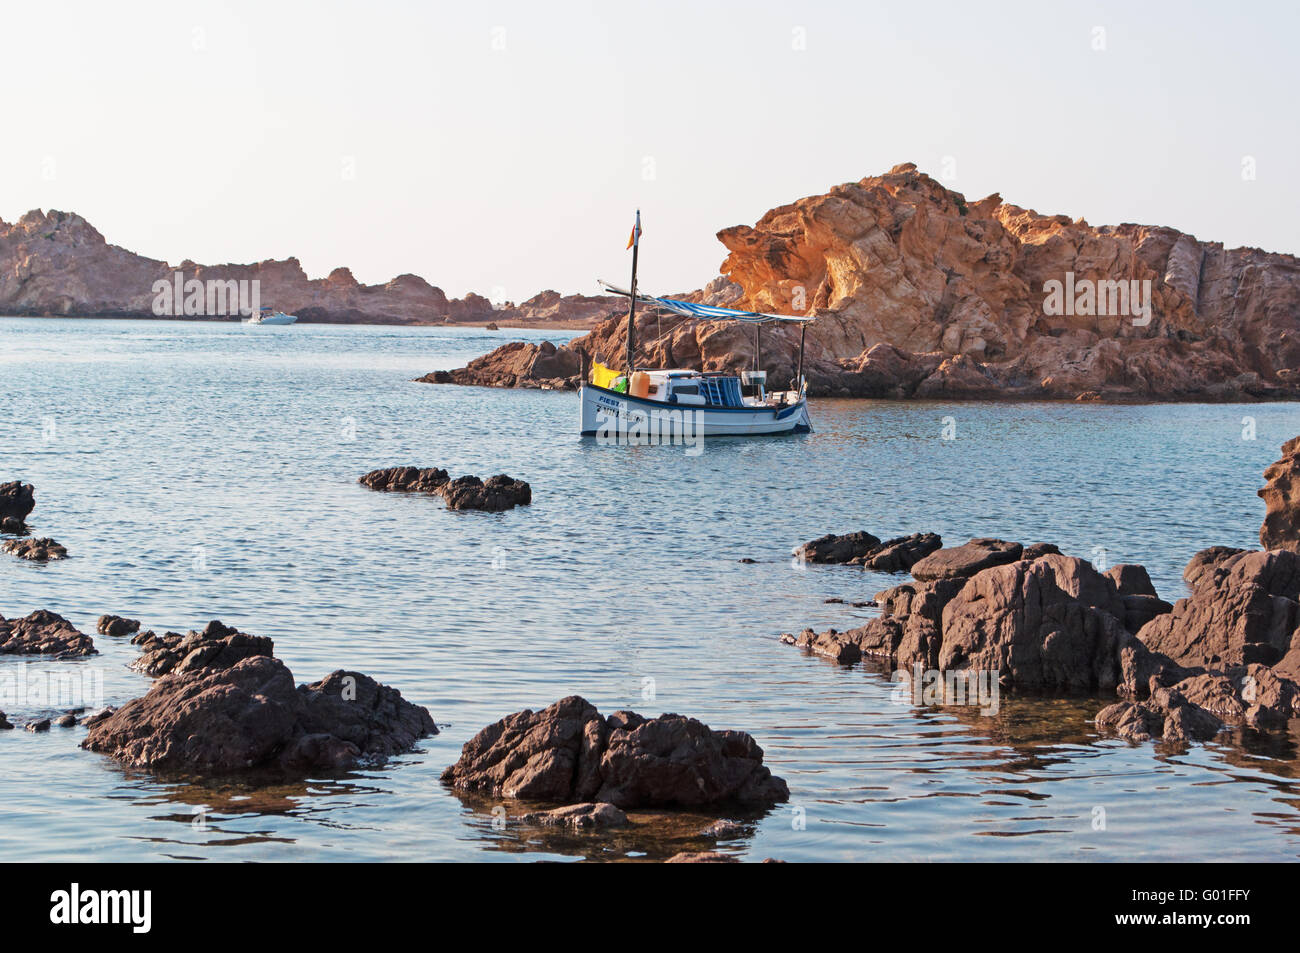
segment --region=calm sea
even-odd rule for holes
[[[9,618],[50,607],[89,632],[100,613],[127,614],[157,631],[196,628],[213,618],[268,637],[301,682],[344,666],[368,673],[430,708],[443,733],[380,769],[275,788],[156,779],[77,748],[84,729],[0,733],[0,857],[10,860],[631,859],[706,847],[699,815],[646,815],[618,835],[559,835],[494,823],[491,803],[460,799],[437,781],[472,733],[505,714],[578,692],[603,710],[675,711],[753,734],[793,793],[791,804],[754,816],[719,848],[753,860],[1290,859],[1300,853],[1299,737],[1238,734],[1180,752],[1098,738],[1090,720],[1105,699],[1003,699],[999,713],[898,704],[886,675],[811,658],[776,640],[781,631],[857,624],[872,612],[824,600],[860,601],[900,580],[851,568],[792,566],[791,547],[826,532],[868,529],[881,537],[929,529],[956,543],[974,535],[1049,542],[1099,563],[1142,562],[1166,599],[1183,595],[1180,570],[1192,552],[1212,544],[1257,546],[1262,470],[1300,427],[1297,405],[1133,406],[812,401],[813,435],[709,443],[699,457],[671,447],[609,448],[576,437],[577,395],[415,384],[413,376],[458,365],[509,339],[566,341],[568,333],[300,325],[274,329],[210,323],[0,318],[0,478],[34,482],[39,500],[29,526],[67,545],[72,558],[44,566],[0,558],[0,612]],[[532,483],[535,504],[503,514],[449,513],[439,499],[372,493],[355,482],[368,469],[400,464],[447,467],[453,474],[506,472]],[[145,692],[148,681],[125,668],[136,652],[125,640],[97,637],[101,656],[58,663],[0,659],[0,686],[29,685],[59,673],[116,704]],[[43,713],[38,698],[0,704],[14,722]]]

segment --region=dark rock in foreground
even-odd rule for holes
[[[213,619],[201,632],[190,631],[187,635],[169,632],[160,637],[151,631],[136,636],[130,641],[141,648],[141,656],[131,664],[132,669],[156,678],[172,672],[186,672],[204,668],[221,669],[230,667],[246,658],[261,656],[272,656],[274,652],[273,640],[268,637],[253,636],[242,633]]]
[[[427,710],[403,700],[399,692],[359,673],[337,671],[316,683],[295,688],[291,671],[278,659],[255,655],[226,668],[205,667],[163,676],[145,694],[91,724],[82,746],[134,767],[216,774],[273,768],[298,775],[320,770],[343,770],[360,763],[374,763],[410,749],[418,739],[438,732]]]
[[[918,562],[912,568],[912,575],[919,581],[970,577],[985,569],[1014,562],[1021,558],[1023,550],[1022,544],[1002,540],[986,538],[976,538],[960,546],[936,551]]]
[[[0,517],[0,533],[15,535],[28,535],[28,528],[24,522],[16,518],[7,516],[5,517]]]
[[[1176,601],[1171,613],[1159,615],[1141,628],[1139,636],[1146,645],[1184,665],[1213,667],[1238,666],[1252,663],[1275,664],[1290,650],[1292,635],[1300,621],[1300,555],[1289,550],[1243,551],[1215,548],[1195,555],[1183,574],[1193,589],[1192,596]]]
[[[376,491],[434,493],[450,480],[447,470],[436,468],[419,468],[408,466],[399,466],[371,471],[359,478],[358,482]]]
[[[101,616],[97,621],[96,628],[97,633],[110,636],[119,637],[133,634],[139,631],[140,621],[109,614]]]
[[[531,489],[529,483],[512,478],[505,474],[490,476],[485,482],[474,476],[463,476],[450,481],[437,491],[446,501],[449,508],[455,510],[471,509],[487,511],[504,511],[519,505],[529,505],[531,501]]]
[[[606,802],[623,809],[658,806],[692,807],[730,803],[767,806],[788,800],[788,786],[762,763],[763,751],[746,732],[711,729],[697,720],[670,713],[651,720],[624,710],[605,718],[583,698],[572,695],[540,711],[523,710],[485,728],[464,745],[460,759],[443,772],[442,782],[456,788],[497,796],[568,803]]]
[[[65,547],[50,538],[27,537],[23,538],[6,540],[0,546],[3,551],[14,555],[20,558],[32,561],[45,561],[63,559],[67,557],[67,551]]]
[[[11,481],[0,485],[0,520],[13,520],[20,526],[35,507],[34,486],[18,481]],[[12,531],[6,528],[6,532]]]
[[[1266,503],[1266,515],[1260,530],[1261,545],[1267,550],[1279,549],[1300,550],[1300,437],[1294,437],[1281,446],[1282,457],[1265,470],[1264,475],[1267,485],[1257,493]]]
[[[795,550],[795,555],[803,561],[814,563],[832,563],[860,565],[868,569],[885,572],[907,571],[918,561],[939,549],[942,544],[940,537],[932,533],[917,533],[883,541],[865,530],[842,535],[829,534],[804,544]]]
[[[0,730],[12,730],[14,726],[8,721],[4,712],[0,710]]]
[[[7,620],[0,616],[0,654],[33,655],[46,655],[61,658],[79,657],[97,654],[92,638],[80,632],[66,619],[48,610],[38,610],[21,619]]]
[[[490,477],[486,481],[471,475],[450,479],[446,470],[433,468],[396,467],[372,471],[359,478],[359,482],[375,490],[432,493],[442,496],[450,509],[473,509],[489,511],[501,511],[531,503],[531,489],[528,483],[502,474]]]

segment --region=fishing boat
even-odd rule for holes
[[[296,315],[290,315],[283,312],[269,308],[260,308],[243,321],[243,323],[253,325],[286,325],[293,324],[297,320]]]
[[[696,436],[748,436],[807,433],[812,431],[806,400],[806,381],[802,373],[806,328],[815,318],[738,310],[642,294],[637,291],[637,260],[641,229],[639,210],[629,245],[633,252],[631,289],[624,289],[603,281],[599,282],[607,292],[628,297],[627,345],[623,371],[594,360],[589,374],[584,371],[579,388],[581,411],[580,434],[586,437],[641,435],[649,442],[681,432]],[[738,374],[710,373],[686,369],[645,369],[635,366],[635,317],[637,304],[688,317],[709,320],[734,320],[755,325],[754,367]],[[796,377],[785,390],[768,390],[765,371],[760,368],[762,325],[781,322],[801,325]]]

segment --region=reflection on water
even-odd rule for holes
[[[1182,595],[1181,566],[1205,544],[1253,546],[1263,507],[1253,493],[1282,441],[1300,431],[1295,405],[1140,407],[813,402],[815,434],[759,441],[711,440],[698,458],[674,448],[603,448],[575,437],[575,395],[421,386],[412,376],[461,363],[502,341],[478,330],[294,326],[283,330],[161,322],[0,319],[0,352],[7,411],[0,419],[0,479],[24,478],[38,486],[32,530],[68,545],[71,559],[44,567],[0,559],[0,612],[9,617],[49,606],[89,632],[102,612],[131,615],[157,631],[195,629],[213,617],[268,637],[301,682],[343,666],[366,672],[429,707],[443,732],[390,764],[296,785],[193,781],[132,772],[77,748],[83,728],[0,732],[0,850],[7,859],[432,860],[640,860],[714,847],[709,816],[636,812],[628,829],[578,833],[526,826],[494,813],[495,803],[449,793],[437,778],[476,730],[509,712],[581,693],[602,710],[675,711],[753,733],[791,789],[791,802],[759,815],[729,815],[742,826],[716,847],[751,860],[1293,859],[1300,851],[1297,733],[1232,732],[1209,744],[1177,749],[1098,738],[1090,721],[1104,698],[1042,699],[1003,695],[997,714],[900,704],[886,675],[861,666],[843,668],[778,643],[780,631],[860,624],[873,610],[851,607],[898,580],[854,568],[792,565],[791,547],[826,531],[939,532],[950,542],[978,535],[1056,542],[1067,552],[1107,562],[1141,561],[1166,599]],[[485,475],[504,471],[532,482],[535,504],[504,514],[449,513],[436,499],[370,493],[354,482],[366,470],[405,462]],[[126,667],[136,651],[123,640],[97,636],[101,656],[61,665],[94,671],[108,704],[138,696],[149,683]],[[0,705],[19,724],[58,705]],[[1243,413],[1256,417],[1258,441],[1241,440]],[[0,658],[0,676],[32,663]],[[957,440],[943,440],[943,418],[955,418]]]

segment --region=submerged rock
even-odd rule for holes
[[[149,631],[138,635],[130,641],[140,647],[142,655],[131,664],[132,669],[156,678],[172,672],[184,672],[204,668],[227,668],[246,658],[274,655],[274,641],[268,637],[252,636],[238,631],[216,620],[211,620],[201,632],[190,631],[187,635],[169,632],[160,637]]]
[[[577,830],[625,826],[628,822],[627,813],[610,803],[588,802],[564,806],[548,811],[527,813],[518,818],[521,823],[543,826],[557,826],[571,828]]]
[[[63,559],[67,557],[67,551],[65,547],[50,538],[27,537],[23,538],[6,540],[0,546],[3,551],[15,555],[20,558],[32,561],[46,561]]]
[[[525,481],[514,479],[504,473],[490,477],[485,481],[471,475],[457,478],[443,485],[437,492],[446,500],[448,508],[455,510],[471,509],[496,512],[531,504],[531,487]]]
[[[1294,437],[1282,445],[1280,459],[1269,466],[1264,473],[1266,486],[1257,492],[1266,504],[1266,514],[1260,532],[1261,545],[1267,550],[1279,549],[1300,550],[1300,437]]]
[[[919,581],[970,577],[984,569],[1017,561],[1021,558],[1023,547],[1018,543],[988,538],[975,538],[960,546],[939,550],[923,558],[912,567],[912,576]]]
[[[358,482],[374,490],[396,492],[419,492],[434,493],[450,480],[447,470],[436,468],[419,468],[408,466],[400,466],[370,471],[359,478]]]
[[[427,710],[404,700],[399,692],[357,672],[336,671],[317,683],[295,687],[291,671],[280,660],[259,654],[224,668],[204,667],[163,676],[143,695],[91,724],[82,747],[108,755],[128,766],[218,774],[270,768],[297,774],[321,770],[343,770],[360,763],[375,763],[410,749],[418,739],[438,732]]]
[[[138,620],[124,618],[116,615],[106,614],[97,619],[96,628],[97,633],[110,636],[119,637],[133,634],[139,631],[140,624]]]
[[[34,486],[18,481],[12,481],[0,484],[0,521],[5,521],[5,532],[14,532],[7,527],[15,525],[22,526],[26,518],[35,507]]]
[[[709,852],[680,852],[667,859],[665,863],[740,863],[739,859],[734,856],[717,852],[707,851]]]
[[[460,759],[443,772],[442,782],[453,787],[497,796],[560,802],[607,802],[623,809],[656,806],[694,807],[730,803],[768,806],[788,799],[788,787],[763,764],[763,750],[744,732],[711,729],[697,720],[670,713],[651,719],[624,710],[605,718],[583,698],[572,695],[540,711],[523,710],[486,727],[464,745]]]
[[[0,654],[35,655],[46,655],[61,658],[79,657],[97,654],[92,638],[80,632],[67,619],[47,610],[37,610],[22,619],[6,620],[0,616]]]

